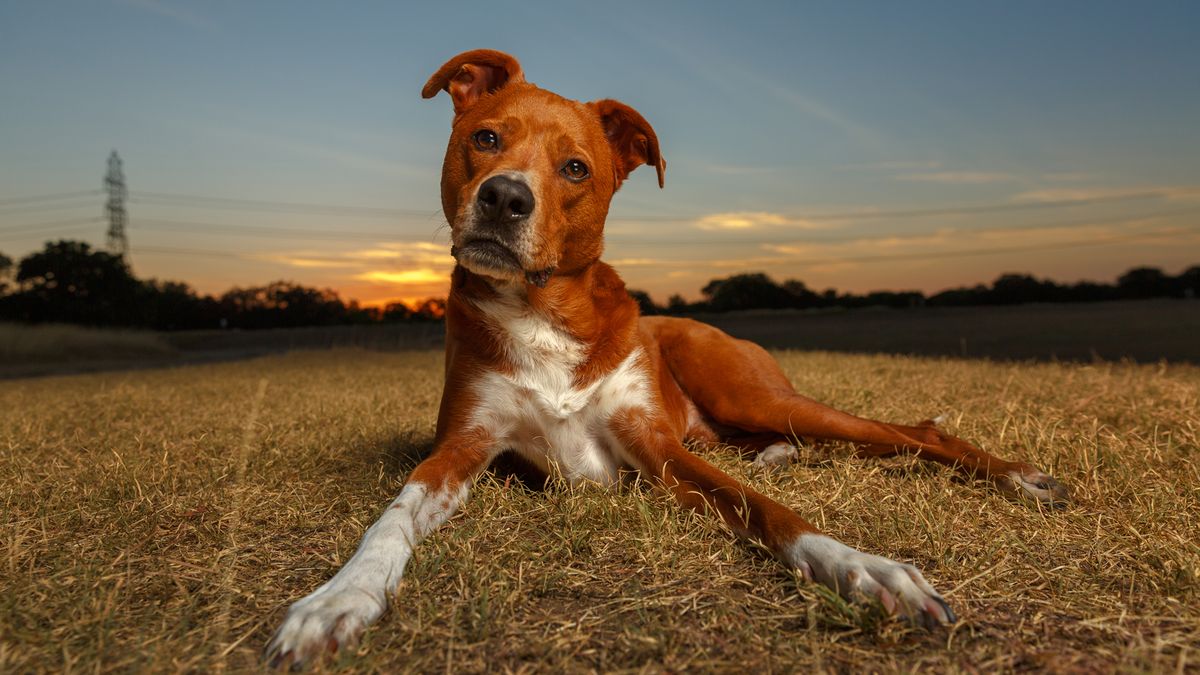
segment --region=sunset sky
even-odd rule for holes
[[[0,3],[0,251],[17,260],[51,238],[76,238],[104,246],[101,182],[110,150],[122,156],[130,194],[129,257],[138,276],[184,280],[206,293],[282,279],[331,288],[367,304],[444,294],[452,264],[437,184],[452,112],[449,97],[421,100],[420,86],[437,67],[460,51],[483,47],[504,50],[519,58],[530,81],[576,99],[617,98],[637,108],[656,127],[668,165],[663,191],[648,168],[634,173],[617,196],[608,227],[606,259],[634,286],[663,301],[674,292],[694,299],[708,279],[748,270],[802,280],[817,290],[937,289],[992,280],[1003,272],[1027,272],[1061,281],[1110,280],[1131,266],[1150,263],[1174,274],[1200,258],[1200,2],[1105,2],[569,3],[366,3],[97,0]]]

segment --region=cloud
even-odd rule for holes
[[[976,184],[987,184],[1003,182],[1010,182],[1019,179],[1011,174],[995,172],[961,171],[944,171],[942,172],[916,173],[909,173],[897,175],[895,179],[904,181],[967,185]]]
[[[1096,177],[1092,174],[1077,172],[1048,172],[1041,175],[1042,180],[1054,182],[1076,182],[1092,180]]]
[[[381,263],[389,263],[395,267],[417,267],[452,266],[454,261],[450,255],[448,245],[425,242],[381,242],[374,247],[340,252],[314,251],[298,251],[252,255],[253,258],[304,268],[355,269],[364,270],[377,268]]]
[[[743,76],[743,80],[756,80],[761,87],[799,112],[827,123],[843,132],[848,137],[863,146],[879,146],[882,142],[881,135],[876,131],[858,123],[831,107],[796,90],[785,87],[752,71],[747,71]]]
[[[784,227],[800,229],[817,229],[829,227],[828,224],[815,223],[801,218],[795,218],[772,212],[758,211],[746,211],[744,212],[732,212],[716,213],[704,216],[695,222],[696,227],[705,230],[744,230],[768,227]]]
[[[1200,240],[1200,234],[1195,229],[1173,224],[1166,217],[1142,217],[1055,224],[1027,227],[1008,227],[967,230],[950,228],[909,236],[866,237],[832,242],[800,242],[762,245],[763,250],[788,257],[792,264],[808,266],[817,264],[852,263],[910,259],[917,260],[1056,249],[1140,241],[1168,241],[1187,242]]]
[[[918,170],[928,170],[940,168],[943,164],[939,161],[909,161],[898,160],[894,161],[884,161],[845,165],[838,168],[841,170],[891,171]]]
[[[1170,200],[1191,200],[1200,199],[1200,186],[1137,186],[1131,187],[1056,188],[1025,191],[1012,196],[1012,200],[1018,202],[1047,202],[1076,201],[1082,203],[1112,201],[1142,198],[1158,198]]]
[[[430,269],[415,269],[395,272],[375,270],[359,274],[355,278],[364,281],[404,286],[419,285],[423,286],[448,281],[448,275],[443,271],[437,271]]]

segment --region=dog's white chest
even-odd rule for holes
[[[490,320],[506,334],[505,354],[514,367],[511,373],[487,372],[474,385],[477,404],[471,422],[488,430],[505,449],[512,449],[545,470],[563,475],[568,480],[587,479],[608,483],[615,480],[619,469],[627,465],[624,450],[608,427],[613,414],[626,408],[646,406],[650,399],[641,351],[633,350],[618,367],[585,386],[575,384],[575,371],[585,358],[584,345],[541,316],[520,305],[500,300],[480,303]]]

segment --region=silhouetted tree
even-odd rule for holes
[[[381,316],[381,320],[387,323],[402,322],[411,319],[414,313],[410,307],[402,302],[389,303],[385,306]]]
[[[139,325],[157,330],[171,330],[216,328],[220,326],[221,311],[218,301],[210,296],[202,296],[194,292],[187,283],[172,281],[160,281],[152,279],[141,283],[138,294]]]
[[[680,294],[672,294],[668,299],[666,309],[666,313],[671,314],[680,314],[687,311],[688,307],[687,301]]]
[[[1003,305],[1033,302],[1049,302],[1055,300],[1058,288],[1053,282],[1037,280],[1033,275],[1009,273],[1000,276],[993,282],[991,290],[986,297],[989,304],[999,304]]]
[[[963,287],[944,290],[928,298],[927,303],[932,306],[963,306],[984,304],[989,291],[988,287],[982,284],[971,287]]]
[[[351,324],[367,324],[380,322],[382,318],[382,311],[377,307],[364,307],[359,304],[357,300],[352,300],[345,305],[345,315],[344,322]]]
[[[446,300],[439,298],[430,298],[419,303],[413,312],[412,318],[419,320],[427,321],[442,320],[445,314]]]
[[[1117,279],[1118,294],[1124,298],[1137,299],[1167,296],[1171,294],[1173,284],[1171,279],[1161,269],[1150,267],[1138,267],[1130,270]]]
[[[650,315],[661,314],[662,308],[656,304],[647,292],[635,289],[627,289],[628,294],[638,303],[640,312],[643,316]]]
[[[789,279],[782,284],[782,288],[790,294],[791,298],[790,306],[798,308],[807,308],[819,306],[822,303],[819,295],[809,289],[801,280]]]
[[[791,307],[792,295],[763,273],[746,273],[710,281],[702,290],[712,311],[720,312],[743,309],[775,309]]]
[[[0,252],[0,295],[6,293],[8,289],[11,277],[13,267],[13,263],[12,259]]]
[[[88,243],[62,240],[57,242],[47,242],[42,250],[28,255],[20,261],[16,276],[19,290],[6,297],[4,311],[5,317],[32,322],[65,322],[92,325],[132,325],[138,323],[137,299],[139,283],[132,275],[122,257],[100,251],[93,251]]]
[[[305,287],[291,282],[277,281],[262,287],[235,288],[222,295],[219,301],[223,313],[231,327],[244,328],[257,328],[331,325],[345,322],[347,309],[334,290]]]
[[[1086,281],[1082,281],[1071,285],[1060,287],[1057,299],[1066,302],[1093,302],[1113,300],[1118,298],[1116,286],[1109,284],[1105,284]]]
[[[1178,276],[1174,280],[1174,294],[1179,297],[1190,298],[1195,298],[1200,297],[1200,265],[1196,265],[1185,270]]]

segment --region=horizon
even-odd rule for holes
[[[1087,15],[1029,2],[990,7],[880,4],[869,15],[850,7],[641,7],[634,9],[519,5],[485,22],[463,22],[464,8],[407,8],[381,3],[338,8],[284,4],[233,5],[127,0],[0,7],[0,86],[8,95],[0,139],[0,251],[17,260],[52,239],[79,239],[104,248],[101,185],[108,153],[115,148],[126,164],[131,267],[139,277],[185,281],[206,295],[281,279],[333,290],[366,306],[445,295],[452,263],[437,185],[452,112],[448,96],[422,101],[418,93],[427,76],[456,53],[481,46],[510,52],[520,61],[530,81],[573,99],[617,98],[639,110],[654,125],[669,164],[662,192],[646,167],[632,174],[613,200],[604,259],[659,302],[676,293],[695,301],[705,281],[747,271],[852,293],[913,289],[929,294],[1018,272],[1065,283],[1112,280],[1131,267],[1154,266],[1174,275],[1196,262],[1200,231],[1200,53],[1190,43],[1200,6],[1159,4],[1157,13],[1113,3],[1089,3]]]

